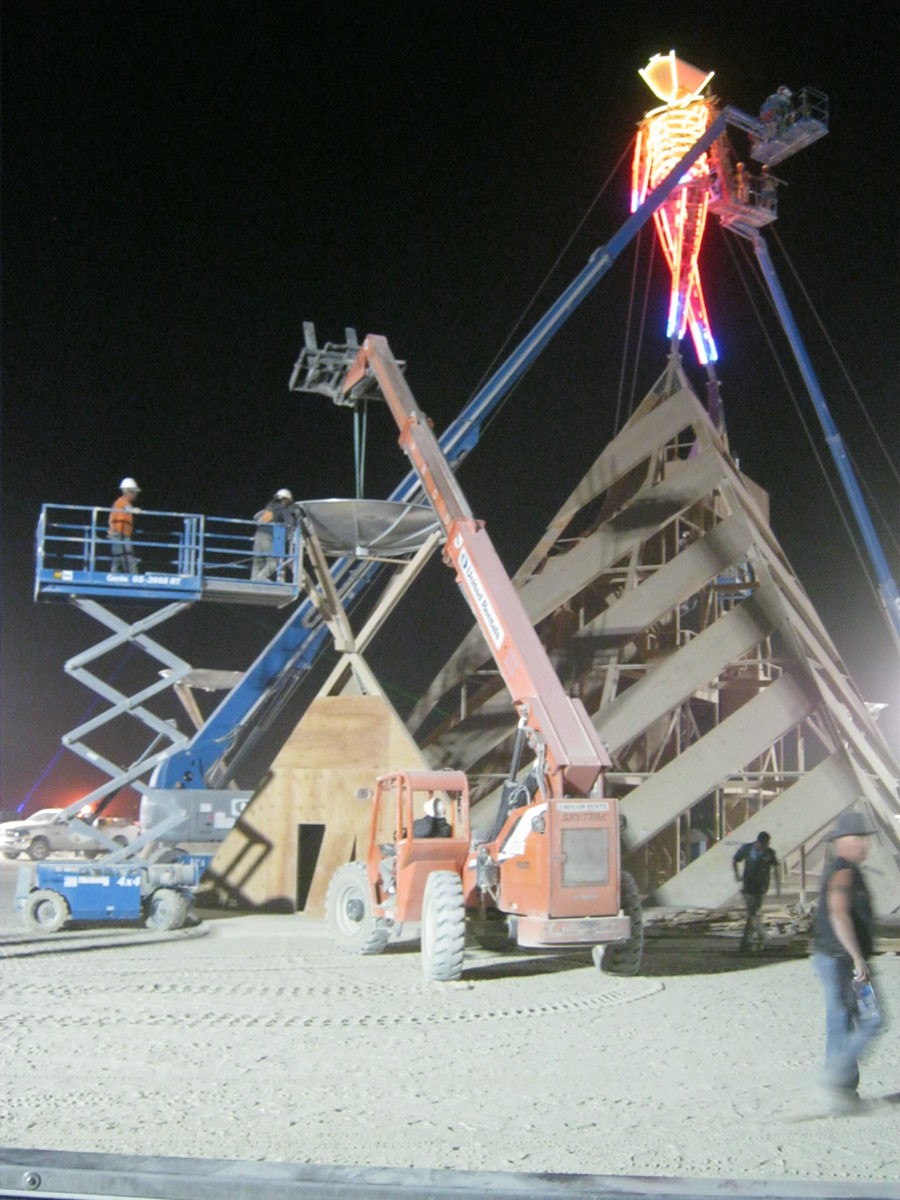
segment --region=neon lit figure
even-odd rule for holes
[[[655,55],[639,74],[664,105],[647,113],[640,126],[632,166],[631,212],[635,211],[654,188],[705,131],[716,115],[713,99],[700,95],[713,77],[677,58],[673,49],[668,55]],[[654,223],[672,278],[666,336],[679,343],[689,328],[699,362],[705,366],[718,358],[707,315],[697,262],[708,210],[710,187],[710,163],[705,153],[691,166],[680,185],[654,215]]]

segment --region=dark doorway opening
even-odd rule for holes
[[[297,876],[297,911],[304,911],[313,879],[325,832],[325,824],[302,824],[298,825]]]

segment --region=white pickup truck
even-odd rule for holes
[[[33,860],[44,860],[51,852],[81,853],[88,857],[94,857],[103,851],[101,844],[73,827],[61,814],[64,810],[57,808],[41,809],[22,820],[3,822],[0,826],[0,853],[7,859],[14,859],[24,852]],[[139,835],[139,826],[127,818],[115,817],[99,817],[96,822],[96,827],[120,846],[127,845]]]

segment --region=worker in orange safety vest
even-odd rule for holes
[[[111,572],[117,574],[131,574],[138,572],[138,562],[135,556],[132,540],[134,524],[133,515],[142,511],[136,507],[135,502],[141,489],[132,477],[124,477],[119,484],[121,494],[112,506],[109,518],[109,537],[111,544]]]

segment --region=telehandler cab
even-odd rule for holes
[[[448,980],[460,977],[466,924],[462,877],[470,846],[468,781],[462,771],[422,772],[402,771],[380,777],[376,783],[366,861],[346,863],[334,874],[326,899],[326,916],[334,938],[342,948],[364,954],[379,953],[389,941],[401,936],[403,924],[422,923],[423,970],[427,978]],[[443,835],[431,832],[438,819],[427,815],[425,807],[437,800],[441,803]]]
[[[451,981],[461,977],[466,931],[489,950],[523,947],[607,946],[605,968],[623,974],[636,973],[640,963],[641,929],[640,897],[629,876],[623,876],[623,913],[612,916],[578,915],[608,911],[611,903],[618,908],[615,885],[608,877],[609,846],[618,836],[615,804],[602,799],[549,801],[529,805],[527,787],[519,785],[497,835],[471,833],[469,823],[469,785],[464,772],[395,771],[376,781],[366,861],[345,863],[333,876],[326,899],[326,918],[334,940],[344,951],[374,955],[404,935],[404,926],[419,923],[423,974],[431,981]],[[444,818],[436,831],[435,799]]]

